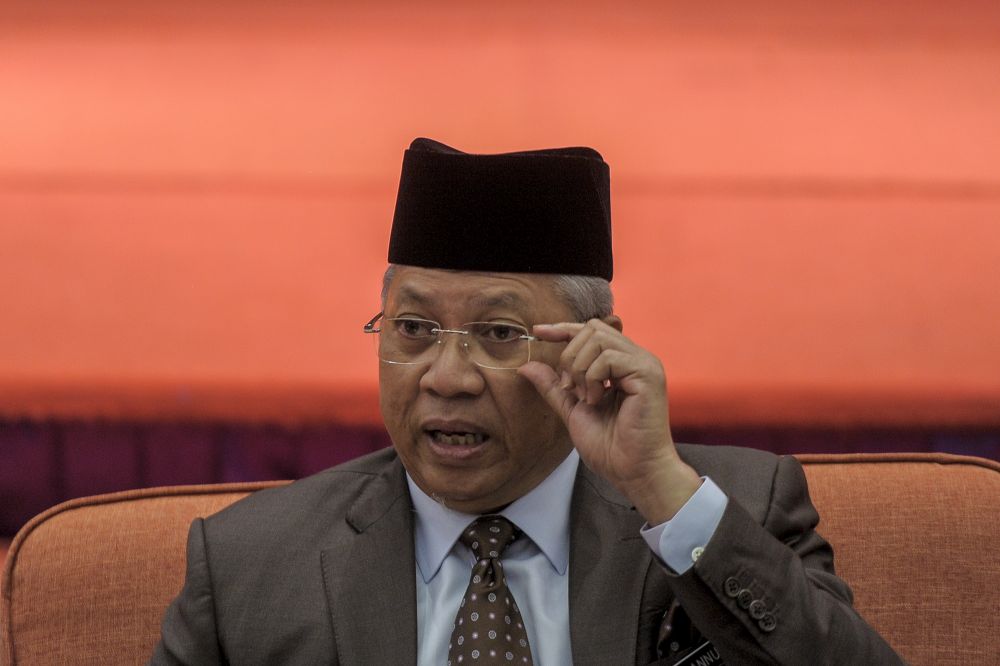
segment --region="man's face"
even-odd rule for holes
[[[422,490],[456,510],[476,514],[500,508],[522,496],[543,480],[566,457],[572,445],[561,421],[532,386],[514,370],[484,369],[472,363],[455,335],[446,335],[429,363],[410,365],[380,364],[380,406],[388,432],[407,471]],[[468,322],[499,321],[519,324],[530,330],[534,324],[573,321],[571,310],[552,290],[549,277],[538,275],[448,271],[398,266],[388,291],[385,306],[385,318],[408,316],[436,321],[445,329],[456,329]],[[563,345],[532,341],[532,359],[555,364]],[[473,433],[474,438],[454,436]]]

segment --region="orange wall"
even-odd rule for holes
[[[296,3],[104,3],[98,8],[67,2],[5,4],[0,10],[0,415],[265,418],[373,420],[375,361],[360,327],[374,312],[402,150],[413,136],[427,135],[468,150],[485,152],[582,143],[600,148],[612,167],[618,303],[629,333],[665,358],[676,420],[683,423],[931,423],[1000,425],[1000,135],[994,130],[1000,107],[1000,6],[990,2],[896,2],[820,9],[793,3],[596,2],[528,3]]]

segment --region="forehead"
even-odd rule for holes
[[[565,307],[554,291],[551,276],[545,275],[510,273],[494,273],[432,269],[404,266],[397,266],[387,293],[387,305],[399,306],[412,305],[443,310],[500,308],[536,315],[548,314],[561,315]]]

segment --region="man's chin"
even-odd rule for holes
[[[505,502],[493,492],[485,492],[482,488],[464,487],[446,483],[437,484],[432,492],[426,493],[440,504],[452,510],[473,515],[489,513],[504,507],[511,502]]]

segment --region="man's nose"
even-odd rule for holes
[[[456,334],[441,334],[439,341],[435,344],[436,352],[420,381],[420,388],[445,397],[450,397],[463,394],[476,395],[482,392],[485,384],[480,368],[472,362],[466,346],[465,336]]]

